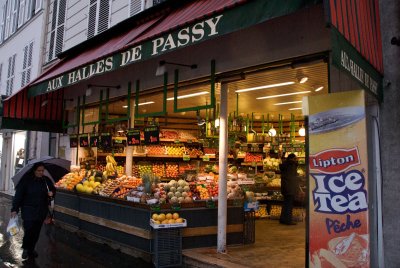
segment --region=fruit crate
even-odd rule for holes
[[[178,267],[182,265],[182,233],[181,228],[168,228],[164,229],[154,229],[153,236],[153,263],[157,268],[168,267]]]

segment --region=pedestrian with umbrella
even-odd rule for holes
[[[24,259],[31,257],[37,257],[38,255],[35,250],[35,246],[38,240],[43,222],[49,215],[49,207],[50,203],[54,198],[56,189],[51,178],[44,176],[45,168],[55,181],[59,179],[69,171],[63,167],[56,164],[52,163],[50,158],[46,158],[43,162],[36,161],[29,164],[22,169],[12,178],[16,186],[16,190],[11,211],[11,217],[16,217],[20,209],[23,222],[24,234],[22,246],[23,250],[22,257]],[[57,158],[52,158],[54,163]]]

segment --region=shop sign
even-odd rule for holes
[[[149,127],[146,127],[144,130],[144,141],[146,145],[153,144],[158,144],[159,142],[159,127],[157,126],[153,126]]]
[[[28,93],[29,97],[40,95],[84,81],[98,75],[105,74],[131,64],[150,59],[175,50],[180,48],[185,47],[248,27],[276,17],[288,14],[297,10],[315,0],[294,0],[287,3],[277,0],[263,1],[265,0],[256,0],[245,4],[239,7],[226,10],[212,15],[194,23],[186,25],[173,31],[138,44],[125,50],[103,58],[93,63],[87,64],[77,69],[72,70],[50,80],[45,81],[30,88]],[[243,16],[243,14],[252,14],[248,16]]]
[[[78,146],[78,135],[72,134],[74,135],[70,135],[70,148],[77,148]]]
[[[90,138],[90,147],[98,147],[99,140],[99,136],[97,135],[92,135],[91,133]]]
[[[110,133],[101,133],[101,138],[100,143],[102,148],[110,148],[112,145],[112,137]]]
[[[190,161],[190,155],[183,155],[183,161]]]
[[[382,77],[376,69],[362,57],[357,51],[336,29],[332,29],[332,62],[334,65],[348,73],[357,83],[365,89],[370,92],[380,100],[382,100],[383,96],[382,87]]]
[[[127,133],[127,140],[128,146],[140,145],[140,130],[138,129],[129,129]]]
[[[89,143],[88,134],[80,134],[79,137],[79,146],[82,147],[89,147]]]
[[[309,167],[310,173],[309,186],[310,204],[309,243],[310,267],[369,267],[370,252],[369,241],[368,178],[368,164],[364,91],[358,90],[317,96],[308,97],[309,121]]]

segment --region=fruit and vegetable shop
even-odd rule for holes
[[[378,104],[380,97],[381,78],[376,66],[372,67],[334,26],[326,27],[328,22],[324,5],[318,1],[295,1],[291,4],[271,4],[276,1],[212,1],[203,9],[194,9],[195,1],[175,6],[166,14],[161,10],[148,17],[129,18],[130,24],[121,24],[116,32],[108,31],[59,55],[60,61],[3,105],[8,111],[2,121],[23,122],[24,129],[58,132],[59,154],[72,161],[71,172],[57,181],[56,216],[59,225],[122,247],[134,249],[137,255],[145,257],[154,251],[155,230],[179,228],[183,249],[255,243],[269,232],[268,224],[279,223],[284,197],[281,192],[280,164],[291,152],[297,156],[297,178],[299,189],[294,201],[292,221],[303,228],[304,261],[315,267],[343,264],[347,267],[369,267],[370,241],[377,238],[369,230],[377,225],[368,222],[369,213],[368,200],[373,200],[373,193],[367,195],[375,186],[368,183],[374,176],[366,143],[374,143],[374,127],[368,115]],[[17,102],[26,105],[29,109],[14,108]],[[368,86],[359,76],[362,72],[369,80]],[[220,228],[227,234],[225,238],[218,237]],[[349,257],[348,248],[358,257]]]

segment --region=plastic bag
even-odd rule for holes
[[[7,233],[11,236],[13,236],[17,234],[20,230],[20,228],[18,222],[18,218],[17,216],[15,217],[10,218],[7,228]]]

